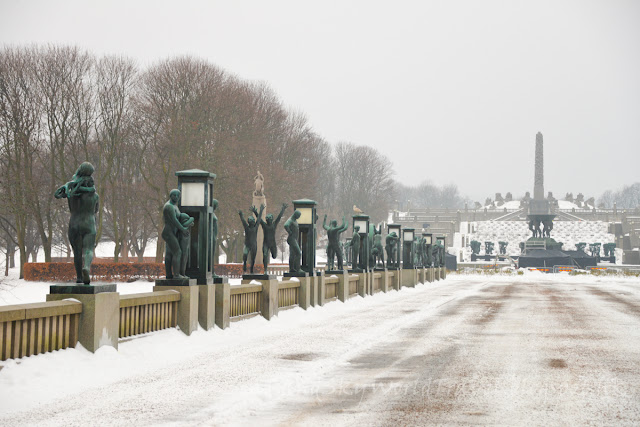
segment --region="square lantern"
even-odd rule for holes
[[[403,263],[403,269],[410,269],[414,267],[413,260],[413,250],[414,232],[414,228],[405,228],[402,230],[403,248],[403,257],[402,255]]]
[[[302,254],[301,265],[301,269],[311,275],[313,275],[316,264],[316,220],[317,222],[316,208],[317,202],[309,199],[293,200],[294,211],[298,210],[301,214],[297,221],[299,225],[299,234],[298,239]]]
[[[181,213],[185,213],[194,218],[194,226],[191,228],[189,250],[187,261],[186,274],[189,278],[196,279],[199,285],[213,283],[213,257],[215,249],[213,245],[213,216],[214,212],[213,203],[213,182],[216,175],[206,171],[194,169],[175,172],[178,179],[178,190],[182,193],[178,207]]]
[[[399,268],[400,264],[401,256],[401,241],[402,237],[401,230],[401,224],[388,224],[387,229],[387,234],[392,234],[390,233],[395,232],[399,239],[396,241],[395,254],[395,259],[388,259],[388,266],[394,268]]]
[[[370,244],[368,235],[370,216],[362,214],[353,215],[353,231],[357,225],[359,229],[360,240],[359,265],[354,265],[354,260],[352,260],[352,269],[368,269],[370,264]]]

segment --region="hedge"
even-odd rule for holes
[[[93,281],[114,281],[123,282],[141,279],[151,280],[164,277],[165,275],[165,267],[163,263],[101,263],[91,265],[91,276]],[[75,268],[73,263],[24,263],[24,279],[29,281],[75,282],[76,278]]]
[[[132,281],[141,279],[152,280],[165,277],[165,267],[163,263],[132,263],[123,262],[119,263],[93,263],[91,267],[91,276],[94,281],[116,281],[121,282]],[[28,281],[67,282],[74,282],[76,278],[73,262],[53,262],[49,263],[24,263],[24,279]],[[232,278],[242,278],[242,264],[219,264],[214,267],[215,274]],[[263,274],[264,269],[262,265],[255,264],[254,269],[254,274]]]

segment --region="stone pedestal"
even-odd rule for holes
[[[199,287],[196,279],[157,279],[152,291],[157,291],[174,290],[180,293],[181,298],[178,304],[178,308],[177,323],[183,333],[189,335],[197,329],[198,325],[199,291]]]
[[[408,269],[402,269],[402,278],[401,285],[407,287],[415,287],[415,286],[417,282],[417,270],[415,269],[412,268]]]
[[[298,296],[298,305],[306,311],[311,305],[311,279],[307,276],[301,277],[296,278],[300,281],[300,286]]]
[[[305,272],[299,273],[293,273],[289,272],[283,274],[283,278],[289,278],[294,277],[298,278],[301,282],[301,287],[303,282],[302,279],[305,278],[308,285],[309,301],[309,306],[314,306],[318,305],[317,298],[318,294],[317,289],[316,282],[313,277],[309,277],[309,273]]]
[[[278,292],[279,288],[278,284],[278,280],[274,279],[269,279],[265,280],[259,280],[262,285],[262,292],[261,309],[261,313],[264,318],[268,320],[277,315],[279,306],[278,301]]]
[[[332,273],[338,277],[337,292],[337,297],[339,301],[345,302],[349,297],[349,274],[347,270],[342,271],[338,270]]]
[[[198,320],[201,327],[205,330],[209,330],[213,328],[215,323],[215,284],[210,284],[208,285],[198,285],[199,290],[198,301]]]
[[[79,319],[79,332],[78,339],[84,348],[92,352],[105,345],[111,346],[117,349],[119,336],[119,308],[120,300],[115,284],[73,285],[50,285],[50,293],[46,297],[46,301],[57,301],[72,298],[82,302],[82,312]]]
[[[360,296],[364,298],[367,294],[368,286],[369,276],[367,272],[362,270],[354,270],[350,272],[358,276],[357,292]]]
[[[391,287],[390,278],[387,269],[382,269],[379,271],[381,274],[381,288],[382,292],[387,293]]]
[[[228,282],[228,278],[223,278],[223,281],[215,282],[216,278],[214,278],[215,294],[215,323],[219,328],[224,329],[230,326],[230,286]]]

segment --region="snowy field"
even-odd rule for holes
[[[527,273],[523,276],[452,275],[442,281],[365,298],[353,298],[346,303],[333,302],[306,312],[298,308],[284,311],[269,323],[260,317],[233,323],[228,330],[198,331],[188,338],[176,330],[161,331],[120,343],[120,351],[104,347],[94,355],[78,347],[0,364],[0,425],[276,425],[409,425],[442,424],[558,425],[577,424],[640,425],[640,279],[608,278]],[[15,286],[11,298],[29,293]]]

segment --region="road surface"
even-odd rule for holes
[[[20,410],[0,406],[0,425],[79,425],[112,423],[122,425],[409,425],[454,424],[544,425],[591,424],[640,425],[640,280],[599,280],[560,276],[491,277],[451,275],[443,281],[347,302],[336,302],[305,312],[299,309],[283,311],[272,323],[259,318],[233,323],[230,329],[180,337],[178,331],[164,331],[166,346],[181,346],[185,353],[164,360],[162,339],[147,356],[152,367],[117,377],[117,363],[131,367],[145,341],[159,338],[148,336],[123,343],[119,354],[108,357],[95,356],[97,368],[114,373],[112,378],[74,378],[74,388],[58,395],[55,387],[61,376],[28,379],[52,391]],[[24,390],[15,385],[20,365],[12,367],[12,380],[18,394]]]

